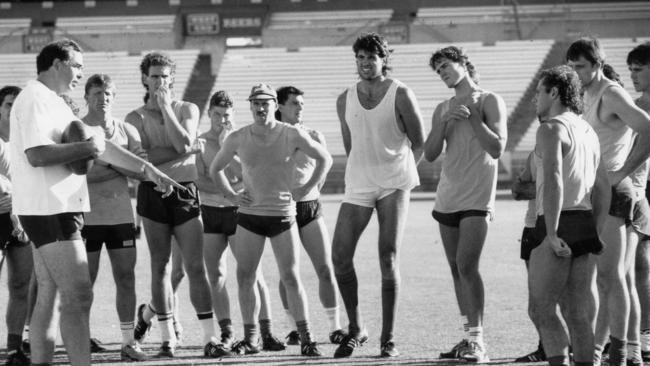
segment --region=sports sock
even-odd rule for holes
[[[218,323],[222,334],[225,334],[231,337],[233,333],[232,321],[228,318],[224,318],[226,319],[219,320]]]
[[[272,335],[272,326],[271,319],[259,319],[260,331],[262,338],[264,338]]]
[[[469,339],[469,329],[470,327],[468,317],[465,315],[461,314],[461,323],[463,324],[463,328],[465,336],[465,339]]]
[[[151,303],[150,303],[145,306],[143,313],[143,318],[148,324],[153,318],[153,317],[157,315],[157,314],[155,309]]]
[[[483,330],[482,326],[477,326],[479,327],[470,327],[469,330],[469,340],[477,343],[482,346],[484,345],[483,334]]]
[[[303,321],[298,321],[296,322],[296,326],[297,330],[300,335],[301,344],[311,343],[312,342],[311,337],[309,330],[309,325],[307,320],[301,320]]]
[[[122,338],[122,345],[131,345],[135,342],[134,339],[134,321],[129,321],[131,322],[120,322],[120,327]]]
[[[650,329],[645,329],[641,331],[641,349],[644,351],[650,351]]]
[[[7,349],[8,351],[21,349],[22,345],[22,336],[18,334],[8,334],[7,337]]]
[[[569,366],[569,360],[568,356],[560,355],[561,356],[556,356],[548,357],[548,359],[547,360],[550,366]]]
[[[609,366],[626,366],[626,341],[618,339],[610,335],[609,360]]]
[[[203,343],[206,344],[216,339],[216,335],[214,325],[213,316],[213,312],[209,312],[201,313],[197,313],[197,317],[200,323],[203,330]]]
[[[349,272],[335,275],[339,288],[350,322],[349,329],[351,334],[355,334],[360,331],[357,316],[358,318],[358,282],[356,272],[353,270]]]
[[[30,327],[27,323],[24,327],[24,339],[28,340],[29,339],[29,335]]]
[[[288,309],[284,309],[285,313],[285,315],[290,326],[291,326],[296,323],[295,319],[294,319],[292,314],[290,310]]]
[[[380,339],[382,344],[393,339],[393,332],[395,315],[397,308],[397,298],[399,291],[399,279],[382,279],[382,292],[381,290],[382,298],[382,333]]]
[[[633,363],[634,364],[638,365],[643,363],[641,355],[641,347],[639,342],[635,341],[628,341],[626,346],[627,354],[627,360]]]
[[[339,310],[338,306],[336,307],[328,308],[324,308],[324,311],[328,319],[328,321],[330,329],[330,333],[335,331],[341,329],[341,325],[339,319]]]
[[[172,313],[170,312],[168,313],[163,313],[157,314],[157,318],[161,332],[161,336],[162,342],[169,342],[170,345],[176,345],[176,339],[175,334],[173,328],[172,317]]]
[[[244,324],[244,341],[248,342],[252,345],[257,346],[259,341],[259,330],[257,324]]]

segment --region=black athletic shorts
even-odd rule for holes
[[[295,222],[295,216],[267,216],[244,214],[240,212],[238,215],[238,225],[258,235],[259,235],[271,238],[276,236],[290,229]]]
[[[13,247],[17,247],[28,246],[30,242],[21,242],[17,237],[12,234],[14,227],[13,223],[10,217],[10,213],[0,214],[0,249],[2,250],[7,249]]]
[[[603,251],[603,246],[598,237],[595,221],[591,210],[580,210],[578,211],[562,211],[560,215],[558,230],[558,236],[565,241],[572,251],[572,257],[578,257],[590,253],[595,254],[599,254]],[[543,215],[537,217],[533,238],[536,247],[541,244],[546,236],[546,231],[544,217]]]
[[[609,211],[609,215],[616,217],[623,218],[626,223],[630,223],[634,218],[634,214],[635,204],[643,198],[643,195],[638,188],[633,185],[631,179],[626,178],[617,185],[611,187],[612,194]]]
[[[27,235],[37,248],[46,244],[58,241],[63,241],[82,240],[81,232],[84,222],[82,212],[76,212],[74,213],[64,213],[52,215],[19,215],[20,221]]]
[[[522,234],[521,240],[520,259],[527,261],[530,259],[530,255],[533,249],[537,247],[540,243],[536,239],[534,236],[534,232],[535,228],[533,227],[524,227]]]
[[[641,234],[642,237],[646,237],[650,235],[650,206],[647,199],[644,196],[641,200],[635,202],[633,210],[633,216],[632,221],[626,220],[626,226],[632,226],[637,233]]]
[[[196,185],[192,182],[180,182],[186,189],[185,191],[174,188],[172,194],[162,199],[162,193],[155,190],[155,184],[151,182],[141,182],[138,187],[137,202],[137,213],[141,216],[156,222],[176,226],[180,225],[192,219],[200,216],[200,203],[198,191]]]
[[[296,221],[299,228],[303,227],[322,216],[322,206],[319,200],[317,198],[316,200],[304,201],[296,203],[296,208],[297,212],[296,217]]]
[[[492,214],[488,211],[482,210],[471,210],[459,211],[451,213],[443,213],[433,210],[432,213],[433,218],[441,224],[452,227],[459,227],[461,220],[465,218],[474,216],[481,217],[488,217],[492,218]]]
[[[93,252],[100,251],[104,242],[108,250],[127,248],[135,248],[135,225],[132,223],[124,223],[126,224],[106,225],[85,225],[81,232],[83,238],[85,242],[87,252]]]
[[[203,205],[201,205],[201,209],[203,222],[203,232],[207,234],[223,234],[227,236],[231,236],[235,234],[238,220],[238,206],[224,207],[218,207]]]

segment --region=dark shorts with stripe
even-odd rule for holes
[[[533,249],[537,247],[540,243],[536,239],[534,236],[535,227],[524,227],[522,234],[521,240],[520,257],[523,260],[527,261],[530,259],[530,255]]]
[[[162,199],[162,193],[155,190],[155,185],[151,182],[141,182],[138,187],[137,202],[137,213],[141,216],[156,222],[169,225],[173,227],[180,225],[192,219],[199,217],[201,213],[199,195],[196,185],[192,182],[185,182],[179,183],[187,189],[185,191],[174,188],[172,194]]]
[[[303,227],[322,216],[322,206],[320,201],[317,198],[316,200],[304,201],[296,203],[296,208],[297,212],[296,217],[296,221],[299,228]]]
[[[135,248],[136,239],[135,238],[135,225],[132,223],[124,223],[126,224],[106,225],[85,225],[82,230],[81,233],[84,240],[87,252],[93,252],[100,251],[105,242],[107,250],[127,248]]]
[[[52,215],[20,215],[19,218],[24,230],[37,249],[45,244],[63,241],[82,240],[81,231],[84,224],[83,215],[80,211],[73,213],[64,213]]]
[[[432,213],[433,218],[441,224],[452,227],[459,227],[461,220],[465,218],[474,216],[479,217],[488,217],[492,218],[492,214],[488,211],[482,210],[469,210],[459,211],[451,213],[443,213],[433,210]]]
[[[579,210],[575,211],[562,211],[560,215],[558,230],[558,236],[570,247],[573,257],[578,257],[589,253],[596,254],[600,254],[603,249],[603,246],[598,237],[594,218],[591,210]],[[533,239],[536,247],[541,244],[546,236],[546,230],[544,216],[537,216],[536,225],[533,235]]]
[[[235,234],[238,220],[238,207],[234,206],[228,207],[220,207],[201,205],[201,209],[203,222],[203,232],[206,234],[223,234],[227,236],[231,236]]]
[[[0,214],[0,250],[8,249],[13,247],[17,247],[28,246],[30,242],[21,242],[17,237],[13,235],[14,226],[12,221],[10,217],[10,213]]]
[[[249,231],[261,236],[272,238],[290,229],[295,222],[295,216],[268,216],[244,214],[240,212],[238,215],[238,225]]]

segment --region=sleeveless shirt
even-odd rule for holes
[[[597,167],[600,161],[600,145],[597,135],[587,122],[572,112],[566,112],[552,118],[566,127],[571,145],[562,161],[563,196],[562,211],[577,210],[592,210],[591,195],[596,176]],[[536,195],[537,199],[537,215],[543,215],[543,203],[544,175],[542,158],[535,151],[535,162],[537,169],[536,181],[537,185]]]
[[[162,117],[158,111],[149,110],[142,106],[134,111],[141,116],[142,122],[142,126],[136,126],[141,136],[143,146],[146,150],[154,148],[173,148],[173,144],[166,131]],[[178,182],[187,182],[196,180],[198,177],[195,164],[195,153],[188,155],[182,155],[178,158],[171,161],[156,165],[156,167],[171,178]],[[172,101],[172,107],[173,111],[179,121],[182,119],[181,109],[185,102],[179,101]]]
[[[309,157],[301,151],[296,151],[294,158],[296,169],[294,176],[295,178],[293,187],[296,188],[305,184],[312,176],[315,168],[316,167],[315,160]],[[316,185],[303,197],[295,197],[295,199],[301,202],[315,200],[319,198],[320,194],[318,185]],[[313,130],[308,128],[301,124],[297,125],[293,127],[304,129],[310,136],[316,132]]]
[[[293,158],[296,148],[290,144],[289,137],[290,130],[296,128],[281,122],[277,122],[276,126],[270,131],[265,142],[260,141],[259,137],[255,137],[253,133],[253,125],[242,127],[239,131],[241,138],[236,152],[241,161],[244,186],[252,197],[253,201],[249,206],[240,206],[239,212],[252,215],[273,216],[296,216],[295,202],[292,197],[291,190],[294,179],[295,163]]]
[[[631,148],[633,134],[633,130],[627,126],[621,119],[605,122],[600,119],[598,115],[600,108],[603,94],[610,88],[623,88],[618,84],[610,80],[606,80],[590,101],[585,100],[584,114],[583,117],[592,127],[596,133],[600,142],[600,146],[603,164],[607,171],[614,171],[620,169],[623,165],[628,155]]]
[[[351,135],[351,146],[345,170],[345,189],[354,192],[372,192],[379,188],[409,190],[419,185],[419,179],[410,141],[404,132],[399,130],[395,111],[395,101],[397,89],[403,83],[392,79],[392,83],[380,103],[372,109],[365,109],[359,101],[357,90],[357,83],[347,89],[345,119]]]
[[[442,165],[441,177],[438,186],[434,210],[443,213],[449,213],[468,210],[479,210],[493,212],[496,191],[498,160],[491,157],[481,145],[469,121],[464,119],[448,123],[447,130],[445,156]],[[479,98],[479,110],[482,114],[484,100],[489,92],[481,91]],[[453,98],[442,103],[441,110],[442,114],[446,113],[450,108]]]
[[[197,170],[200,175],[209,177],[209,169],[212,162],[221,148],[223,140],[220,136],[224,134],[217,135],[212,129],[200,135],[200,137],[206,140],[203,153],[197,154],[196,162]],[[199,190],[200,192],[201,204],[204,205],[214,207],[231,207],[236,206],[231,201],[225,198],[223,194],[217,193],[206,192]],[[226,172],[227,177],[232,185],[233,179]],[[241,187],[232,187],[236,190]]]
[[[534,228],[536,225],[536,221],[537,217],[536,212],[536,197],[528,201],[527,209],[525,215],[524,226],[530,228]],[[537,170],[536,165],[533,161],[530,167],[531,172],[531,176],[536,178]]]

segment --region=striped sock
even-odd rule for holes
[[[309,330],[309,325],[307,320],[304,320],[296,322],[296,327],[299,334],[300,334],[301,344],[305,344],[310,343],[312,342]]]
[[[173,329],[172,316],[173,316],[172,311],[168,313],[161,313],[157,314],[157,317],[161,332],[162,342],[169,342],[170,345],[176,345],[176,339],[175,334]]]
[[[641,364],[643,363],[641,353],[641,346],[639,342],[635,341],[628,341],[626,346],[627,350],[627,360],[630,361],[635,364]]]
[[[7,337],[7,349],[8,351],[17,350],[21,349],[22,345],[22,336],[19,334],[8,334]]]
[[[216,339],[216,335],[215,330],[213,318],[213,312],[209,312],[201,313],[196,313],[203,330],[203,343],[206,344]]]
[[[470,327],[469,330],[469,340],[477,343],[482,346],[484,345],[483,334],[483,330],[482,326],[479,326],[475,327]]]
[[[244,340],[255,346],[258,345],[259,341],[259,330],[257,324],[244,324]]]
[[[218,322],[222,335],[232,336],[233,332],[232,322],[230,318],[227,318],[223,319],[218,321]]]
[[[339,319],[339,310],[338,306],[336,307],[328,308],[324,308],[324,311],[328,319],[330,330],[330,332],[333,332],[342,328]]]
[[[463,328],[465,336],[465,339],[469,339],[469,327],[470,329],[469,321],[467,316],[461,314],[461,323],[463,324]]]
[[[641,331],[641,347],[643,351],[650,351],[650,329],[645,329]]]
[[[150,303],[145,306],[143,313],[143,319],[148,323],[152,322],[151,321],[157,314],[155,309],[151,303]]]
[[[272,326],[271,319],[259,319],[260,331],[262,338],[265,338],[272,335]]]
[[[609,365],[614,366],[626,366],[626,340],[621,340],[614,337],[610,336],[609,361]]]
[[[122,338],[122,345],[130,345],[134,344],[134,321],[129,321],[131,322],[120,322],[120,327]]]

